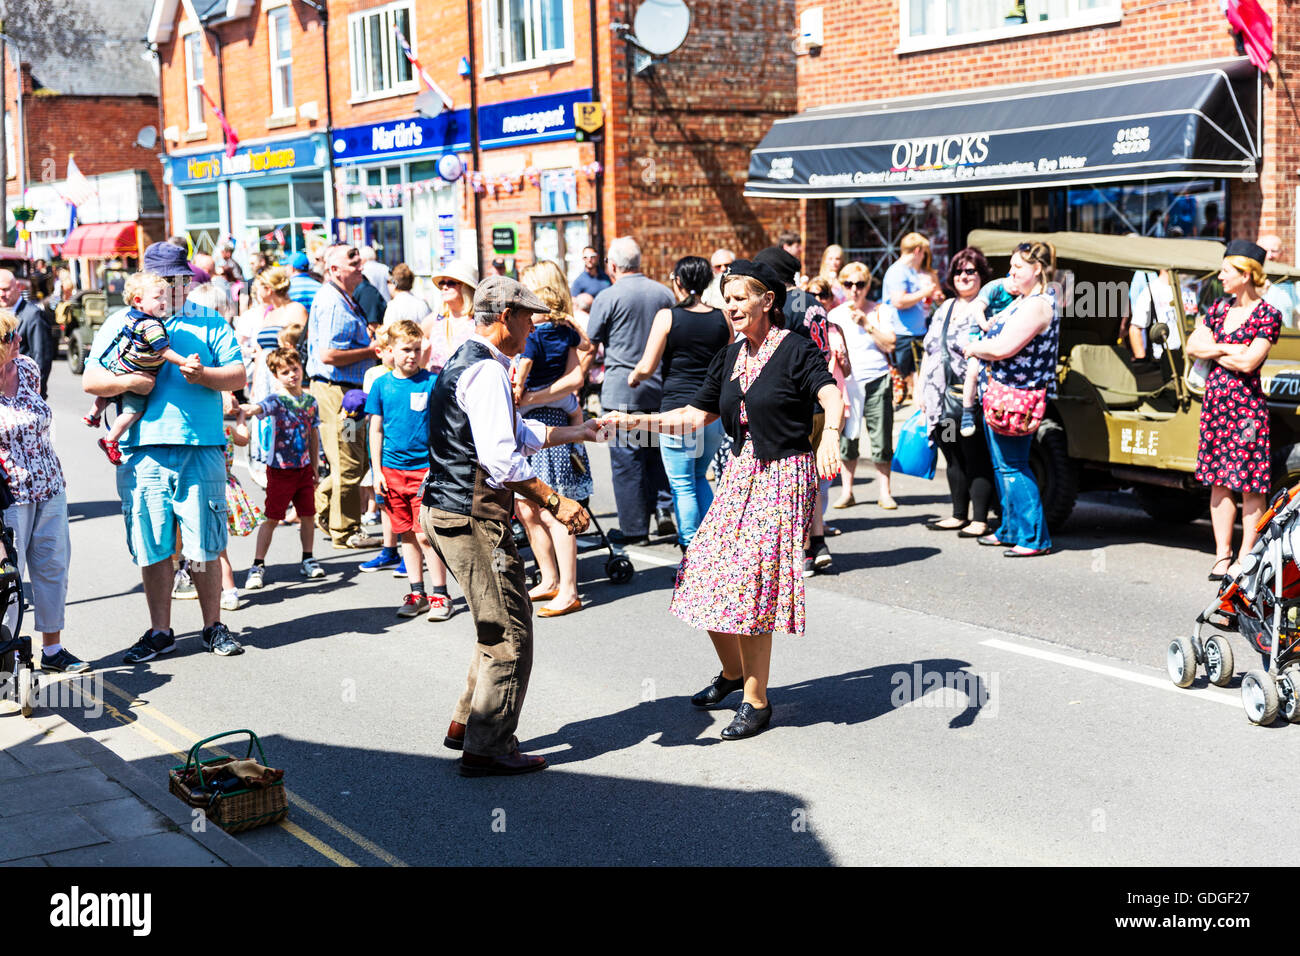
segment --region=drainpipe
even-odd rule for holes
[[[326,112],[327,193],[329,197],[329,211],[333,213],[332,220],[340,218],[338,214],[336,184],[336,168],[333,156],[333,126],[329,34],[329,13],[325,0],[299,0],[317,13],[322,25]],[[338,238],[334,233],[335,222],[331,221],[329,231],[333,238]]]
[[[606,131],[609,125],[609,117],[606,117],[606,126],[600,131],[598,140],[594,143],[596,160],[599,165],[595,180],[596,204],[596,212],[594,234],[591,238],[591,244],[603,258],[604,172],[605,144]],[[593,102],[600,102],[601,96],[599,81],[599,50],[597,24],[597,7],[596,0],[588,0],[589,26],[591,41],[591,81]]]
[[[481,173],[480,146],[478,120],[477,70],[474,22],[474,0],[466,0],[469,51],[468,55],[470,75],[470,133],[473,168],[476,173]],[[470,187],[474,197],[474,229],[476,237],[475,248],[475,256],[479,277],[483,276],[483,262],[481,218],[481,196],[473,187],[471,182]]]

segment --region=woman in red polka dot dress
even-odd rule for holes
[[[1232,561],[1232,542],[1236,513],[1235,491],[1241,495],[1243,535],[1239,556],[1245,557],[1258,537],[1254,529],[1265,508],[1270,485],[1270,453],[1268,408],[1258,372],[1280,332],[1281,312],[1262,300],[1264,250],[1250,241],[1230,241],[1218,276],[1226,294],[1210,308],[1202,324],[1189,337],[1187,352],[1190,359],[1205,359],[1213,363],[1206,380],[1200,423],[1200,439],[1195,479],[1211,487],[1211,514],[1217,556],[1208,578],[1214,582],[1237,572],[1238,564]]]

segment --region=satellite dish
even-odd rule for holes
[[[632,41],[646,52],[654,56],[666,56],[677,50],[685,40],[690,26],[690,11],[683,0],[644,0],[634,16]]]
[[[144,127],[138,131],[135,141],[135,145],[145,149],[152,149],[155,145],[157,141],[157,131],[155,127],[151,125]]]

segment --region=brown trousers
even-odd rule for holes
[[[476,518],[422,506],[420,518],[424,532],[464,593],[475,624],[477,637],[464,690],[451,718],[466,725],[465,753],[498,757],[512,752],[517,746],[515,735],[532,665],[533,642],[531,602],[527,594],[523,565],[507,522]]]
[[[361,531],[361,482],[367,468],[366,423],[350,419],[342,411],[343,394],[351,387],[313,381],[310,390],[317,403],[320,420],[320,441],[322,450],[330,466],[330,475],[318,484],[315,497],[317,514],[326,520],[333,543],[339,547],[353,534]]]

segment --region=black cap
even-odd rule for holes
[[[755,278],[775,295],[775,308],[778,313],[783,311],[786,298],[786,285],[774,269],[769,265],[762,262],[743,259],[737,259],[728,267],[727,276],[740,275]]]
[[[1224,257],[1235,256],[1242,256],[1254,261],[1262,266],[1267,257],[1266,251],[1260,246],[1248,240],[1240,239],[1233,239],[1227,245]]]
[[[765,264],[770,267],[787,286],[793,285],[800,266],[799,259],[777,245],[763,249],[754,256],[754,261]]]
[[[154,273],[165,277],[184,276],[194,277],[195,273],[187,261],[186,250],[168,242],[156,242],[146,248],[141,265],[142,271]]]

